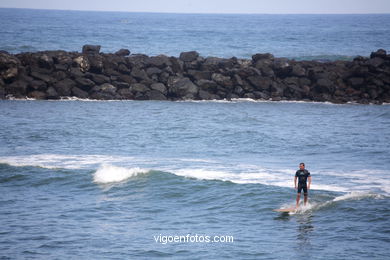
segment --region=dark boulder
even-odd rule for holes
[[[366,57],[361,56],[357,56],[352,60],[355,62],[359,64],[364,62],[368,60],[368,58]]]
[[[235,74],[233,76],[233,81],[235,85],[237,85],[242,86],[244,83],[242,79],[239,75]]]
[[[72,88],[76,87],[76,83],[73,80],[69,79],[64,79],[64,80],[57,82],[53,85],[54,88],[57,92],[59,96],[67,97],[65,96],[71,96],[72,92],[71,93]]]
[[[261,91],[254,91],[253,94],[254,94],[256,99],[268,100],[270,97],[268,93]]]
[[[69,69],[69,73],[70,77],[74,79],[74,78],[79,77],[84,77],[85,75],[85,73],[81,72],[80,68],[74,67],[73,67]]]
[[[47,98],[47,96],[45,92],[41,91],[34,90],[34,91],[28,93],[28,97],[31,98],[39,100],[42,100]]]
[[[386,61],[382,58],[378,57],[374,57],[374,58],[369,59],[367,62],[368,65],[372,67],[377,68],[384,64],[385,62]]]
[[[146,85],[139,83],[135,83],[130,86],[130,91],[131,89],[132,93],[136,94],[137,93],[144,93],[150,90],[151,89],[146,86]]]
[[[126,56],[130,55],[130,51],[127,49],[122,49],[118,50],[116,53],[115,51],[115,55],[122,56]]]
[[[243,79],[245,79],[249,77],[250,76],[262,76],[262,75],[261,71],[256,68],[252,67],[243,67],[245,68],[241,68],[235,71],[235,73]]]
[[[4,80],[8,80],[13,79],[18,75],[18,69],[20,65],[21,65],[19,60],[14,56],[4,52],[0,52],[0,75]]]
[[[68,74],[66,72],[62,71],[56,71],[50,74],[54,77],[55,81],[59,81],[64,79],[68,77]]]
[[[122,73],[113,69],[107,68],[109,69],[104,69],[104,75],[108,77],[118,76],[118,77],[122,75],[126,75],[127,74],[122,74]]]
[[[240,86],[235,86],[233,90],[233,94],[234,92],[237,96],[241,97],[245,92],[244,89]]]
[[[285,58],[279,58],[274,60],[272,67],[276,73],[276,75],[283,78],[283,77],[287,77],[291,75],[292,69],[292,67],[289,60]]]
[[[270,93],[270,95],[273,99],[279,97],[278,98],[282,97],[285,89],[287,88],[285,84],[281,82],[272,82],[269,89]]]
[[[49,87],[46,92],[46,95],[47,99],[59,99],[59,95],[58,94],[54,87]]]
[[[195,51],[191,51],[187,52],[184,52],[180,53],[180,55],[179,59],[183,61],[184,62],[190,62],[194,61],[199,57],[199,53]]]
[[[368,90],[369,98],[373,99],[377,99],[379,95],[378,96],[378,92],[374,89],[370,89]]]
[[[117,88],[111,84],[107,83],[104,83],[104,84],[97,86],[95,86],[89,91],[94,92],[99,92],[103,93],[110,94],[113,96],[114,96],[117,90]]]
[[[131,70],[124,64],[122,63],[118,65],[118,71],[123,74],[130,74]]]
[[[201,65],[201,62],[197,60],[193,60],[195,61],[188,62],[184,62],[184,69],[185,71],[192,70],[199,70]]]
[[[170,57],[171,65],[172,63],[171,68],[174,73],[181,73],[183,71],[184,67],[184,62],[182,60],[178,59],[175,57]]]
[[[387,54],[386,50],[382,49],[378,49],[376,52],[372,52],[370,56],[371,59],[376,57],[386,59]]]
[[[211,78],[212,72],[208,71],[193,70],[189,70],[188,69],[187,74],[192,80],[200,80],[202,79],[211,80]]]
[[[75,81],[79,88],[80,88],[85,91],[89,91],[94,85],[95,87],[95,83],[91,80],[83,77],[79,77],[75,79]]]
[[[30,73],[31,77],[35,78],[35,79],[43,81],[50,84],[51,83],[55,82],[56,80],[52,77],[46,74],[40,73],[42,72],[34,71]]]
[[[134,96],[132,92],[129,88],[122,88],[124,89],[120,89],[119,88],[118,93],[122,99],[134,99]]]
[[[172,64],[169,57],[168,57],[164,55],[159,55],[157,56],[151,57],[147,60],[147,64],[150,64],[148,65],[156,67],[160,68],[163,68],[167,66],[171,66]]]
[[[159,91],[160,92],[165,95],[167,94],[167,89],[165,85],[161,83],[155,83],[153,84],[149,87],[153,90]]]
[[[5,91],[6,93],[11,95],[16,98],[23,98],[26,96],[27,92],[28,83],[22,80],[17,80],[5,86]]]
[[[114,86],[118,89],[123,88],[129,88],[130,86],[130,84],[126,82],[117,81],[113,81],[112,84]]]
[[[150,58],[146,55],[142,54],[134,54],[127,57],[126,58],[128,64],[132,67],[134,67],[143,68],[149,59]]]
[[[353,78],[348,79],[348,84],[354,87],[357,87],[363,85],[364,81],[364,78],[357,77],[353,77]]]
[[[88,55],[90,55],[99,54],[101,47],[100,45],[84,45],[82,48],[82,53]]]
[[[145,97],[146,96],[148,100],[167,100],[167,97],[159,91],[155,90],[150,90],[152,91],[148,91],[145,93]]]
[[[136,83],[137,83],[137,80],[132,77],[132,76],[124,74],[120,74],[122,75],[119,75],[117,80],[119,81],[119,80],[127,83],[131,85],[131,84]],[[109,83],[108,81],[107,83]]]
[[[79,67],[80,71],[83,72],[87,72],[89,70],[90,66],[89,59],[85,56],[79,56],[73,59],[73,61],[75,66]]]
[[[148,76],[156,75],[157,73],[157,75],[163,72],[162,71],[162,70],[156,67],[150,67],[148,68],[147,68],[146,72]]]
[[[321,79],[317,80],[316,88],[315,89],[320,93],[332,93],[334,90],[334,83],[330,80],[326,78],[319,78]]]
[[[60,51],[55,55],[53,56],[53,60],[55,65],[54,66],[56,69],[57,67],[57,65],[62,65],[58,68],[65,68],[64,70],[72,65],[73,61],[73,59],[72,54],[68,53],[64,51]]]
[[[139,69],[141,68],[134,67],[132,70],[130,75],[135,78],[139,80],[149,80],[149,78],[147,74],[144,69]]]
[[[77,87],[73,87],[71,90],[72,95],[76,97],[84,99],[88,98],[88,92],[84,91],[81,89]]]
[[[200,89],[199,92],[198,97],[199,95],[199,99],[204,100],[217,100],[221,98],[217,95],[212,93],[210,93],[204,90]]]
[[[110,78],[106,76],[101,74],[89,73],[84,76],[88,78],[98,85],[100,85],[106,83],[110,83]]]
[[[0,85],[0,99],[5,99],[6,95],[5,89],[3,85]]]
[[[262,67],[257,67],[261,72],[262,75],[269,77],[274,77],[275,75],[275,74],[272,68],[268,66],[260,66]]]
[[[294,64],[292,67],[291,74],[292,76],[303,77],[306,75],[306,70],[301,66],[297,64]]]
[[[256,99],[256,95],[255,97],[254,93],[245,93],[243,96],[243,98],[250,99]]]
[[[223,75],[219,73],[213,73],[211,78],[212,78],[213,81],[222,86],[229,87],[233,85],[233,83],[230,77],[228,76]]]
[[[88,70],[93,73],[101,73],[103,72],[104,64],[103,65],[104,60],[102,56],[100,55],[91,55],[89,56],[88,57],[89,65],[89,69]]]
[[[198,91],[198,86],[196,86],[189,78],[183,77],[185,78],[177,77],[171,77],[168,82],[168,86],[169,88],[168,90],[170,95],[177,98],[184,99],[195,99],[197,95]]]
[[[29,85],[29,88],[34,90],[45,91],[47,89],[47,85],[44,81],[40,80],[33,80],[31,81],[30,81],[28,85]]]
[[[216,82],[214,81],[202,79],[196,82],[197,84],[202,90],[207,91],[212,93],[216,91],[218,86]]]
[[[274,59],[274,56],[272,54],[268,53],[257,53],[252,56],[252,60],[255,65],[258,62],[256,61],[267,59],[265,60],[270,60]]]
[[[41,53],[43,54],[38,54],[38,56],[37,58],[39,67],[47,69],[51,69],[53,67],[54,63],[53,58],[47,54],[45,53]]]
[[[112,100],[116,99],[116,96],[111,94],[112,93],[102,92],[92,92],[89,97],[89,98],[97,100]]]
[[[201,69],[203,71],[215,71],[219,68],[221,68],[223,63],[224,63],[224,59],[223,58],[213,57],[207,57],[203,63],[202,62]]]
[[[11,67],[6,70],[2,71],[1,75],[4,80],[14,79],[18,74],[18,68],[16,67]]]
[[[269,78],[264,77],[256,75],[257,76],[252,76],[248,77],[248,81],[252,84],[252,86],[259,90],[262,90],[269,89],[270,86],[272,82]]]

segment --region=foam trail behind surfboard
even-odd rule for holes
[[[309,212],[318,210],[331,205],[338,202],[346,200],[358,200],[368,198],[380,199],[384,197],[382,195],[364,192],[352,192],[334,198],[334,199],[323,202],[318,202],[312,201],[307,203],[307,205],[300,205],[298,209],[295,211],[290,212],[289,214],[303,214]]]

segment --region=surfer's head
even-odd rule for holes
[[[303,162],[299,164],[299,168],[302,170],[306,169],[305,168],[305,164]]]

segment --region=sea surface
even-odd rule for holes
[[[244,100],[225,102],[96,101],[79,100],[59,101],[2,100],[0,107],[0,259],[151,259],[155,257],[176,259],[389,259],[390,248],[390,106],[291,102],[255,102]],[[293,178],[300,162],[305,162],[313,180],[309,196],[309,204],[290,214],[278,213],[272,209],[294,206],[296,192],[293,187]],[[211,236],[228,236],[233,238],[233,242],[167,242],[170,236]]]
[[[64,100],[58,101],[2,100],[0,106],[0,259],[149,259],[157,257],[178,259],[389,259],[390,249],[390,106],[293,102],[254,102],[249,100],[188,102]],[[133,53],[178,55],[183,51],[196,50],[203,56],[250,58],[256,52],[269,52],[278,57],[301,59],[350,59],[357,55],[367,56],[378,48],[390,49],[390,15],[237,15],[59,11],[16,9],[0,9],[0,49],[13,53],[60,49],[79,52],[84,44],[100,44],[104,53],[127,47]],[[308,204],[289,214],[275,213],[273,209],[291,207],[296,202],[293,178],[300,162],[305,162],[313,178]],[[216,236],[229,242],[205,241]],[[172,241],[175,236],[189,240]]]
[[[366,56],[380,48],[390,50],[390,14],[352,15],[288,15],[246,14],[193,14],[147,13],[37,10],[29,9],[0,9],[0,49],[13,53],[60,49],[70,51],[80,51],[84,44],[101,44],[103,52],[114,52],[121,48],[127,48],[133,53],[152,55],[164,54],[177,57],[183,51],[196,50],[203,56],[250,58],[255,53],[271,53],[278,57],[285,57],[299,59],[318,59],[323,60],[350,59],[358,55]]]

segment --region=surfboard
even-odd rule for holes
[[[287,208],[277,209],[273,209],[273,211],[280,212],[288,212],[286,213],[290,212],[294,212],[298,209],[294,207],[295,208]]]

